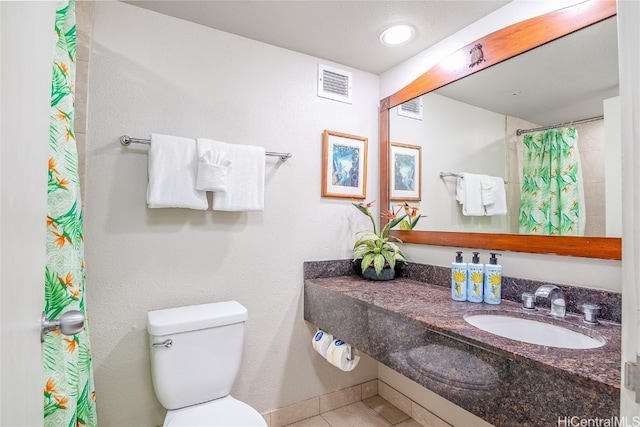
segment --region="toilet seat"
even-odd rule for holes
[[[230,395],[222,398],[189,407],[168,411],[163,427],[246,427],[266,427],[267,425],[263,417],[253,408],[245,403],[237,400]]]

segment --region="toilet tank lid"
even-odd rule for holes
[[[248,316],[247,309],[239,303],[235,301],[220,302],[187,306],[152,311],[148,312],[147,321],[147,325],[148,333],[153,336],[159,336],[203,329],[243,322],[247,320]]]

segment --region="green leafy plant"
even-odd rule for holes
[[[383,216],[389,220],[382,229],[378,233],[376,223],[369,209],[374,206],[374,202],[369,203],[352,203],[358,210],[369,217],[372,223],[373,231],[363,231],[354,245],[354,260],[361,259],[361,268],[363,272],[372,265],[377,275],[379,275],[383,268],[387,266],[393,271],[398,261],[406,261],[406,257],[397,244],[403,242],[394,236],[389,236],[389,231],[397,225],[402,230],[410,230],[414,228],[422,216],[418,214],[419,208],[410,206],[406,203],[399,205],[398,210],[392,209]],[[404,215],[400,216],[403,211]]]

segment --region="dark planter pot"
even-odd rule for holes
[[[385,281],[394,279],[395,275],[395,271],[389,268],[383,268],[378,276],[376,275],[375,268],[369,266],[363,273],[363,277],[369,280],[380,281]]]

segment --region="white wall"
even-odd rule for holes
[[[423,120],[418,120],[397,114],[397,107],[390,111],[390,141],[422,146],[422,202],[412,203],[421,207],[420,213],[429,217],[420,221],[416,229],[437,231],[504,232],[507,225],[506,216],[463,216],[455,191],[457,181],[455,177],[439,178],[439,172],[465,172],[506,177],[505,116],[448,98],[435,93],[430,93],[423,96]]]
[[[640,288],[639,272],[640,262],[640,217],[637,213],[640,209],[640,193],[638,183],[640,183],[640,110],[640,85],[637,77],[640,73],[640,61],[637,41],[640,37],[640,3],[635,1],[625,1],[619,0],[617,4],[618,8],[620,68],[620,97],[622,153],[622,169],[623,179],[626,185],[625,195],[622,199],[623,207],[622,227],[623,231],[623,273],[624,285],[623,289],[622,356],[623,368],[626,362],[637,362],[640,348],[640,330],[639,326]],[[620,415],[628,420],[635,419],[640,413],[640,406],[637,402],[638,394],[622,386],[621,391],[621,408]],[[635,384],[637,377],[628,378],[622,368],[623,385],[626,379]]]
[[[303,260],[349,258],[355,231],[367,226],[366,219],[346,200],[320,198],[322,130],[327,129],[369,137],[371,165],[377,164],[379,77],[354,70],[354,105],[316,97],[317,59],[116,2],[96,2],[94,12],[93,43],[90,61],[85,224],[88,308],[91,327],[100,426],[149,426],[161,423],[165,414],[152,392],[145,315],[149,310],[235,298],[249,309],[242,369],[232,394],[263,412],[377,377],[377,364],[367,357],[353,373],[341,373],[313,352],[310,342],[313,331],[303,320]],[[234,213],[146,208],[145,198],[147,179],[147,148],[143,146],[121,147],[118,138],[124,134],[147,139],[152,132],[194,137],[202,136],[234,143],[260,145],[269,150],[291,152],[294,156],[284,164],[267,158],[264,212]],[[378,198],[377,167],[371,166],[368,177],[368,200]]]
[[[621,118],[620,96],[604,100],[604,136],[607,148],[604,152],[605,172],[604,188],[605,198],[605,209],[606,235],[610,237],[622,237],[622,210],[623,202],[622,191],[623,187],[622,182],[622,171],[620,165],[622,157]]]

